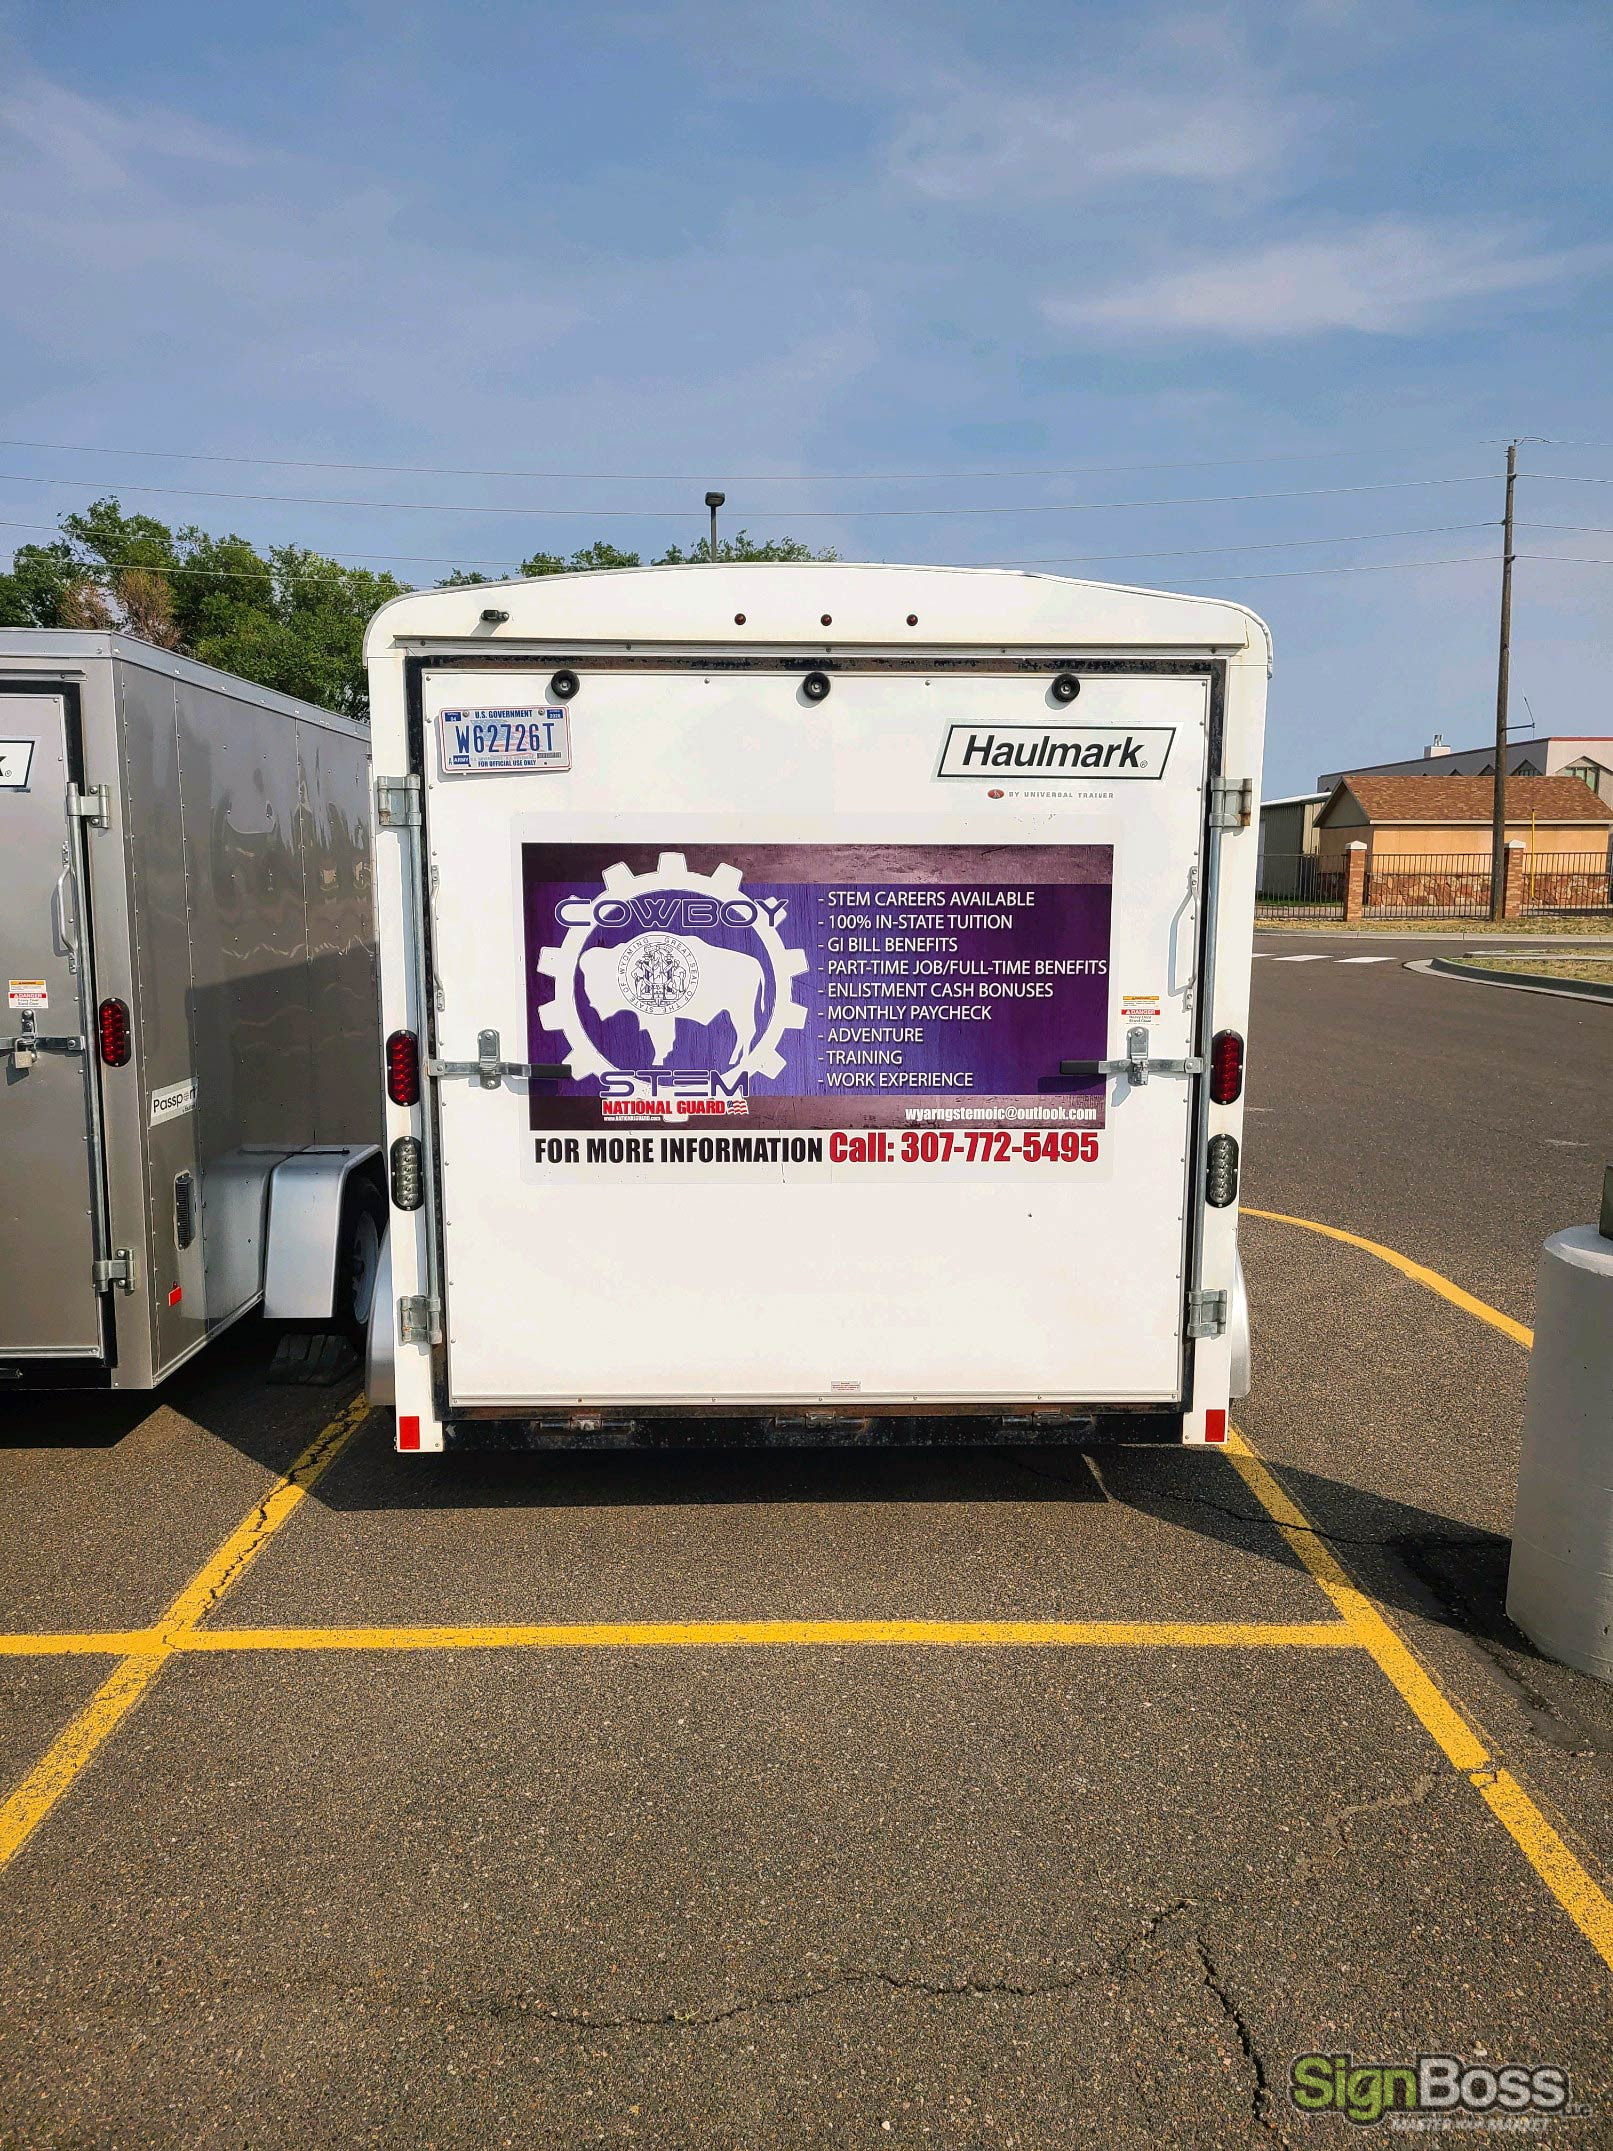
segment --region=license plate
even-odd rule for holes
[[[571,769],[569,714],[564,707],[526,707],[514,708],[445,710],[438,715],[439,765],[442,775],[502,773],[562,772]]]

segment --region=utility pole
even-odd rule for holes
[[[719,491],[708,491],[704,496],[710,515],[710,542],[709,559],[712,564],[716,564],[718,557],[718,526],[717,511],[725,502],[725,494]]]
[[[1492,876],[1490,917],[1497,922],[1503,917],[1506,849],[1506,793],[1512,576],[1514,557],[1514,497],[1518,440],[1513,440],[1507,447],[1496,715],[1496,739],[1492,839]]]

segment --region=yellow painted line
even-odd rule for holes
[[[1239,1433],[1229,1429],[1226,1450],[1234,1466],[1289,1545],[1353,1631],[1360,1646],[1370,1653],[1456,1768],[1470,1770],[1489,1764],[1489,1751],[1438,1688],[1370,1599],[1356,1586],[1311,1523]]]
[[[1225,1453],[1294,1552],[1340,1613],[1361,1648],[1369,1654],[1453,1767],[1467,1776],[1569,1916],[1613,1969],[1613,1901],[1567,1846],[1517,1780],[1495,1764],[1488,1746],[1372,1600],[1359,1589],[1302,1511],[1238,1432],[1229,1429]]]
[[[0,1808],[0,1866],[11,1859],[92,1758],[124,1716],[138,1702],[169,1655],[160,1649],[125,1657]]]
[[[1498,1769],[1492,1774],[1474,1772],[1472,1781],[1490,1808],[1508,1830],[1571,1917],[1608,1964],[1613,1967],[1613,1904],[1559,1837],[1518,1782],[1507,1771]]]
[[[1533,1331],[1470,1293],[1440,1273],[1418,1263],[1398,1251],[1366,1237],[1310,1219],[1244,1206],[1241,1215],[1297,1227],[1365,1251],[1450,1303],[1497,1330],[1527,1349],[1533,1345]]]
[[[0,1807],[0,1866],[7,1864],[88,1764],[129,1710],[138,1702],[196,1625],[238,1578],[363,1424],[369,1410],[361,1395],[317,1436],[270,1492],[181,1591],[149,1634],[144,1634]]]
[[[159,1629],[129,1631],[51,1632],[24,1632],[0,1634],[0,1657],[79,1655],[125,1656],[142,1654],[162,1647],[164,1637]]]
[[[353,1627],[349,1628],[195,1629],[174,1640],[186,1653],[224,1651],[449,1651],[497,1649],[650,1649],[872,1646],[899,1647],[1360,1648],[1347,1622],[1245,1623],[899,1619],[893,1620],[791,1620]]]

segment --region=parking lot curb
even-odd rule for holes
[[[1602,1003],[1613,1003],[1613,988],[1592,982],[1553,977],[1548,973],[1498,973],[1483,967],[1441,957],[1434,957],[1418,962],[1409,962],[1404,966],[1409,970],[1437,973],[1482,984]]]

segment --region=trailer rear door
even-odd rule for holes
[[[0,1358],[101,1353],[101,1303],[93,1282],[99,1174],[92,1107],[91,989],[81,907],[80,829],[68,806],[73,770],[69,710],[61,693],[0,694],[0,851],[6,862],[0,914],[0,976],[7,993],[0,1019],[0,1342]]]
[[[825,697],[776,659],[686,664],[621,656],[612,664],[572,658],[583,685],[564,708],[550,695],[551,666],[425,669],[422,679],[424,831],[438,1078],[434,1088],[449,1410],[606,1405],[960,1406],[1172,1402],[1181,1399],[1197,1078],[1180,1066],[1193,1056],[1212,667],[1176,660],[1092,663],[1068,705],[1049,690],[1053,667],[836,662]],[[1141,1083],[1060,1073],[1063,1062],[1114,1058],[1141,1027],[1150,1059],[1178,1065]],[[481,1056],[565,1076],[464,1073]]]

